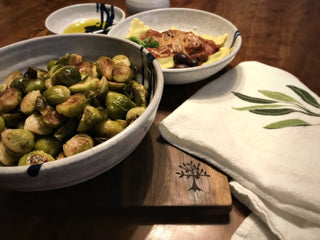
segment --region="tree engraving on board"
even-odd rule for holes
[[[202,177],[211,177],[207,173],[202,167],[200,170],[200,163],[197,164],[197,165],[191,161],[188,163],[181,163],[183,164],[178,166],[181,170],[182,171],[178,172],[175,173],[179,175],[179,178],[183,178],[184,177],[188,179],[192,178],[192,186],[187,190],[189,191],[193,190],[194,192],[198,191],[202,191],[202,189],[198,186],[197,181],[198,180]]]

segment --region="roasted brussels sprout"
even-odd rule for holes
[[[10,87],[12,82],[16,79],[23,79],[23,74],[19,71],[15,71],[11,73],[6,80],[6,86],[9,88]]]
[[[39,78],[38,79],[34,79],[30,80],[24,82],[24,92],[26,93],[37,90],[42,91],[40,92],[44,91],[45,87],[44,82],[44,80]]]
[[[113,57],[112,60],[114,64],[123,63],[129,67],[131,67],[131,63],[128,57],[124,55],[117,55]]]
[[[45,98],[47,103],[50,105],[56,105],[61,103],[65,101],[70,97],[71,93],[70,89],[68,87],[61,85],[56,85],[46,89],[43,93],[43,97]]]
[[[32,165],[46,163],[44,162],[54,161],[55,159],[49,154],[48,154],[41,150],[35,150],[26,154],[19,159],[18,166],[27,166]]]
[[[61,126],[65,119],[64,116],[57,112],[56,109],[46,103],[45,99],[41,96],[36,99],[36,101],[35,106],[42,116],[42,118],[45,124],[50,127],[55,128]]]
[[[122,122],[115,120],[108,119],[105,121],[101,122],[94,127],[94,130],[93,128],[96,137],[108,139],[114,136],[124,130],[125,126]]]
[[[95,64],[85,61],[81,63],[77,65],[76,64],[77,69],[78,69],[82,76],[82,78],[87,76],[98,77],[97,69]]]
[[[41,115],[36,113],[34,113],[32,114],[26,118],[24,126],[24,130],[25,129],[37,135],[46,135],[50,134],[53,130],[54,129],[45,124]]]
[[[99,110],[99,109],[96,108],[88,105],[89,106],[86,106],[83,112],[79,125],[77,129],[78,132],[82,133],[86,132],[91,129],[103,120],[103,116]]]
[[[41,92],[38,90],[34,90],[25,95],[25,96],[22,100],[20,106],[21,111],[25,114],[29,114],[28,115],[34,112],[36,108],[35,106],[37,98],[41,96]]]
[[[128,124],[130,124],[134,121],[144,112],[146,108],[144,107],[136,107],[132,108],[127,112],[126,117],[126,122],[127,120]]]
[[[81,75],[77,68],[73,66],[64,66],[55,71],[51,77],[52,84],[55,85],[64,85],[69,87],[81,81]]]
[[[0,133],[4,131],[5,129],[6,128],[4,119],[0,116]]]
[[[106,99],[106,104],[108,112],[109,117],[114,120],[117,119],[125,119],[125,114],[126,116],[127,111],[133,107],[135,107],[135,103],[128,98],[128,97],[123,94],[111,91],[109,91],[107,96]]]
[[[94,144],[93,140],[89,135],[85,134],[77,134],[67,141],[63,146],[63,151],[65,156],[68,157],[75,154],[82,152],[91,148],[95,145]]]
[[[0,93],[0,113],[3,113],[11,111],[17,108],[19,105],[22,99],[22,95],[20,91],[14,88],[7,88],[7,89]]]
[[[23,129],[5,129],[1,134],[1,138],[4,145],[9,151],[13,156],[21,156],[31,151],[34,147],[34,136],[30,131]]]
[[[135,100],[136,105],[141,106],[146,106],[147,104],[147,97],[148,93],[145,87],[141,84],[136,81],[132,81],[132,89],[134,97],[134,102]]]
[[[113,66],[112,75],[112,79],[117,82],[125,82],[129,80],[130,80],[131,74],[131,68],[129,67],[124,63],[120,62],[121,63],[118,63]]]
[[[96,62],[97,67],[97,71],[100,76],[104,76],[105,77],[109,80],[112,80],[112,75],[113,63],[112,59],[108,57],[102,56],[101,58],[100,56]]]
[[[34,146],[35,150],[41,150],[49,154],[54,157],[58,155],[61,149],[61,147],[60,143],[55,137],[49,136],[43,136],[41,137],[40,137],[35,140],[35,144]]]
[[[6,128],[19,128],[18,126],[22,123],[24,122],[24,114],[19,111],[11,111],[13,112],[3,113],[1,115],[4,120]]]
[[[69,87],[70,91],[74,94],[74,93],[78,93],[82,92],[84,94],[88,97],[94,97],[98,94],[99,84],[100,80],[97,78],[87,78],[84,82],[78,83],[73,85]]]
[[[77,129],[79,122],[76,118],[70,118],[60,127],[54,132],[54,136],[57,140],[61,142],[72,137],[73,136],[77,133]]]
[[[56,110],[61,114],[67,117],[72,118],[77,116],[82,113],[86,105],[88,104],[89,100],[85,95],[81,93],[77,93],[77,94],[72,95],[64,102],[56,106]]]
[[[5,84],[0,85],[0,165],[23,165],[38,164],[70,156],[86,150],[101,142],[114,136],[123,130],[143,113],[147,104],[147,92],[144,86],[134,80],[138,69],[131,65],[129,58],[124,55],[117,55],[112,58],[105,56],[100,57],[94,62],[85,61],[82,55],[67,54],[51,61],[47,65],[48,71],[30,66],[25,72],[15,71],[7,78]]]
[[[19,161],[19,157],[12,156],[6,149],[6,148],[3,143],[4,142],[0,142],[0,163],[5,166],[12,166],[17,165],[18,159]]]
[[[76,54],[71,54],[70,56],[69,54],[68,64],[71,65],[76,66],[80,64],[84,61],[83,56]]]

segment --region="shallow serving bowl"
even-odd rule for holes
[[[78,4],[72,5],[59,9],[48,16],[45,21],[45,25],[47,29],[51,32],[55,34],[62,34],[67,27],[74,23],[85,20],[92,19],[101,19],[100,15],[101,11],[99,10],[102,8],[97,9],[97,3],[86,3],[84,4]],[[121,9],[113,5],[114,11],[114,17],[113,24],[115,25],[125,18],[125,12]],[[103,5],[108,9],[110,14],[111,5],[105,4]],[[107,13],[103,10],[104,21],[107,17]]]
[[[20,42],[4,47],[0,49],[0,83],[4,83],[5,80],[10,73],[16,70],[25,72],[29,66],[45,68],[47,63],[52,59],[56,59],[67,53],[76,53],[84,56],[87,61],[95,61],[100,56],[113,56],[119,54],[124,54],[128,56],[133,65],[137,66],[140,72],[138,81],[148,87],[150,102],[144,113],[135,121],[117,135],[102,143],[86,151],[63,159],[45,163],[41,165],[0,167],[0,188],[4,188],[14,190],[31,191],[52,189],[64,187],[76,184],[85,181],[98,175],[108,170],[119,163],[133,151],[140,143],[148,131],[153,121],[162,95],[163,85],[163,75],[160,66],[146,50],[142,50],[134,44],[128,41],[97,34],[63,34],[37,38]]]
[[[137,18],[153,29],[159,31],[164,31],[174,27],[183,31],[194,31],[198,34],[208,34],[215,37],[228,33],[228,38],[225,44],[226,47],[233,47],[233,51],[228,55],[218,61],[205,65],[191,68],[177,69],[163,69],[165,84],[184,84],[198,81],[209,77],[221,70],[233,60],[240,48],[242,40],[240,33],[236,27],[229,21],[217,15],[204,11],[194,9],[180,8],[164,8],[162,9],[152,10],[136,14],[125,19],[112,28],[108,34],[108,35],[124,39],[128,32],[131,23],[134,18]]]

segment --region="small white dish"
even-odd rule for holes
[[[81,21],[91,19],[95,19],[100,20],[101,18],[100,12],[100,8],[98,9],[96,3],[88,3],[84,4],[78,4],[72,5],[59,9],[48,16],[45,21],[45,25],[47,29],[51,32],[55,34],[63,34],[65,29],[72,24]],[[125,18],[125,12],[121,9],[113,5],[114,13],[113,25],[117,24]],[[106,8],[106,9],[110,10],[112,5],[103,4]],[[106,20],[107,16],[106,12],[104,12],[104,20]]]
[[[165,84],[187,84],[205,79],[213,75],[221,70],[231,62],[241,47],[242,39],[239,31],[232,23],[222,17],[212,13],[196,9],[180,8],[163,8],[161,9],[151,10],[133,15],[125,19],[111,29],[108,34],[110,36],[125,39],[128,33],[131,23],[134,18],[137,18],[150,28],[161,32],[169,29],[172,27],[184,31],[195,31],[198,35],[206,34],[217,37],[227,33],[228,37],[224,45],[229,48],[232,46],[233,50],[228,55],[217,61],[208,64],[195,67],[175,69],[163,69]]]

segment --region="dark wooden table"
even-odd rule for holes
[[[0,239],[173,239],[229,239],[250,211],[234,198],[231,212],[226,216],[215,215],[206,217],[194,217],[187,212],[179,215],[167,214],[166,210],[157,216],[139,213],[139,211],[129,213],[110,207],[99,207],[89,205],[102,203],[113,191],[103,186],[104,181],[115,188],[121,185],[123,170],[128,159],[116,167],[99,177],[73,187],[51,192],[25,193],[0,190]],[[320,65],[319,54],[320,29],[318,22],[320,15],[320,0],[241,0],[237,1],[227,0],[199,0],[195,1],[183,0],[171,0],[171,7],[185,7],[205,10],[220,15],[234,23],[241,32],[243,39],[241,50],[233,61],[224,71],[228,70],[243,61],[252,60],[259,61],[285,70],[295,75],[312,90],[320,96],[320,84],[319,73]],[[44,24],[45,18],[52,12],[62,7],[77,3],[95,2],[93,1],[53,0],[49,1],[41,0],[34,1],[0,0],[0,47],[22,40],[51,34],[46,30]],[[161,138],[157,129],[157,124],[198,89],[218,76],[196,83],[179,86],[165,86],[162,100],[154,123],[146,137],[144,143],[152,144],[153,151],[159,153],[159,157],[165,159],[173,156],[188,161],[193,160],[193,157],[169,145]],[[139,148],[129,156],[130,160],[145,157],[143,147]],[[106,3],[115,5],[125,10],[125,1],[111,0]]]

